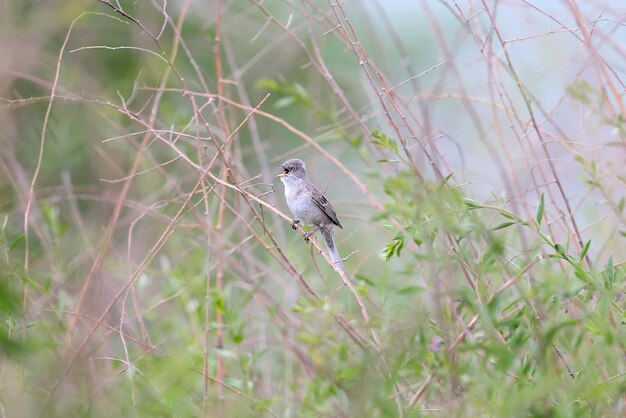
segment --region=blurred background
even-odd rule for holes
[[[519,2],[377,1],[129,1],[28,0],[0,2],[0,308],[1,320],[0,416],[529,416],[624,416],[624,366],[625,108],[626,7],[612,1]],[[311,178],[332,202],[345,229],[334,231],[352,289],[290,225],[278,165],[290,158],[304,159]]]

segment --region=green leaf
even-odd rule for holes
[[[381,252],[387,262],[395,253],[399,257],[404,244],[404,237],[398,234],[394,238],[391,243],[386,246]]]
[[[256,84],[256,87],[260,89],[268,89],[273,91],[277,90],[279,86],[278,82],[272,79],[271,79],[263,78],[265,79],[258,80]]]
[[[504,217],[508,219],[515,220],[515,217],[508,213],[504,212],[500,212],[500,216],[501,215]]]
[[[402,249],[404,245],[404,238],[398,240],[398,244],[396,247],[396,253],[397,257],[400,257],[400,254]]]
[[[541,193],[539,204],[537,209],[536,218],[537,226],[540,228],[544,213],[545,203],[544,193]]]
[[[554,247],[556,251],[560,256],[565,257],[566,255],[566,251],[562,244],[558,243],[557,242],[554,246]]]
[[[267,411],[275,402],[276,404],[276,400],[271,398],[266,398],[268,399],[260,399],[262,400],[255,399],[251,399],[255,402],[251,405],[255,411]]]
[[[587,254],[590,247],[591,242],[591,238],[585,245],[580,256],[579,261],[582,261],[583,259]]]
[[[358,293],[366,297],[369,295],[368,290],[365,283],[363,282],[359,282],[356,287]]]
[[[398,154],[398,146],[396,140],[388,137],[388,136],[381,132],[377,129],[373,129],[370,133],[374,139],[372,143],[381,147],[386,148],[392,150],[396,154]]]
[[[576,296],[581,292],[586,289],[587,289],[587,285],[581,285],[574,289],[565,293],[565,295],[569,298],[575,297]],[[588,281],[586,277],[585,278],[583,274],[583,278],[579,277],[580,279],[584,281]],[[578,278],[578,274],[576,274],[577,276]]]
[[[588,105],[592,102],[590,97],[593,93],[593,89],[591,85],[587,81],[581,80],[571,85],[566,88],[567,93],[576,100],[577,100],[584,104]]]
[[[285,108],[289,106],[290,106],[296,102],[296,98],[292,96],[287,96],[279,99],[275,102],[274,107],[277,109]]]
[[[405,227],[405,232],[407,232],[411,237],[416,245],[421,245],[423,242],[421,235],[414,224],[409,226]]]
[[[465,205],[466,206],[470,209],[475,209],[480,208],[482,207],[480,203],[480,202],[477,201],[469,198],[464,198],[463,201]]]
[[[336,375],[339,380],[348,381],[353,379],[359,376],[360,372],[359,368],[355,367],[346,367],[348,368],[343,368],[339,370],[336,374]]]
[[[626,204],[626,201],[624,197],[622,197],[619,202],[617,206],[617,208],[620,213],[624,211],[623,210]]]
[[[296,95],[298,96],[305,102],[309,100],[309,96],[308,93],[304,87],[300,84],[294,81],[293,85],[293,89]]]
[[[375,281],[360,273],[357,273],[355,276],[357,279],[371,286],[375,286]]]
[[[492,227],[492,231],[495,231],[506,228],[515,224],[519,222],[515,221],[507,221],[509,222],[505,222],[501,223],[493,228]]]
[[[351,146],[355,147],[359,147],[362,143],[362,137],[357,135],[353,135],[355,136],[350,136],[348,140]]]
[[[302,332],[297,335],[297,339],[302,342],[306,343],[315,344],[319,344],[322,340],[321,341],[321,336],[315,333],[307,332]]]
[[[613,262],[613,256],[611,255],[608,260],[604,270],[602,274],[605,282],[608,286],[614,284],[616,277],[616,271]]]
[[[5,313],[13,313],[17,311],[19,306],[19,301],[18,297],[9,287],[9,286],[2,282],[0,285],[0,312]]]
[[[222,313],[224,313],[226,309],[225,308],[225,302],[221,294],[218,290],[213,290],[212,289],[211,294],[213,301],[214,308],[218,311]]]
[[[398,295],[405,296],[409,296],[417,294],[423,292],[424,290],[422,287],[418,286],[408,286],[401,289],[400,289],[396,292]]]
[[[389,244],[381,251],[381,253],[385,259],[385,261],[389,261],[389,260],[393,255],[395,251],[395,245],[397,245],[393,242]]]
[[[22,234],[18,235],[9,246],[9,250],[12,250],[18,245],[25,240],[25,236],[22,232]]]
[[[586,283],[589,282],[589,278],[587,276],[584,272],[580,270],[576,270],[574,273],[577,278]]]
[[[233,342],[238,345],[243,341],[244,337],[241,333],[238,332],[234,334],[231,336]]]
[[[577,327],[581,322],[577,319],[569,319],[556,324],[547,329],[544,336],[546,342],[546,346],[553,341],[559,331],[569,327]]]

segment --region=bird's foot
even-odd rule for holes
[[[303,234],[303,237],[306,243],[309,243],[310,239],[311,236],[317,232],[320,228],[321,227],[317,226],[311,231],[307,232]]]
[[[299,223],[300,225],[301,221],[298,219],[294,219],[293,221],[292,219],[291,225],[292,229],[296,230]]]

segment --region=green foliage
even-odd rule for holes
[[[21,298],[19,293],[23,288],[25,277],[19,265],[19,260],[15,255],[15,250],[23,240],[23,234],[11,237],[7,233],[8,216],[4,216],[0,229],[0,349],[0,354],[12,357],[17,356],[28,348],[20,336],[27,326],[22,316],[21,307]]]
[[[300,84],[296,82],[289,82],[283,79],[279,81],[271,79],[261,79],[256,83],[257,88],[267,90],[276,94],[279,98],[274,103],[274,107],[278,109],[285,108],[295,104],[301,105],[305,107],[310,107],[313,105],[313,101],[304,87]]]
[[[382,148],[390,149],[394,154],[398,155],[398,146],[396,140],[389,137],[383,133],[376,129],[374,129],[370,132],[373,138],[372,143]]]
[[[541,227],[541,225],[543,218],[545,207],[545,203],[544,194],[542,193],[540,197],[539,203],[536,214],[536,218],[537,228]]]
[[[439,383],[451,384],[457,376],[463,376],[462,391],[474,399],[472,411],[463,411],[460,415],[473,416],[486,409],[496,416],[541,415],[585,415],[597,408],[613,409],[613,401],[624,391],[616,386],[609,388],[589,361],[607,365],[607,355],[614,365],[620,354],[615,342],[626,337],[624,328],[611,325],[623,320],[623,310],[616,301],[620,298],[614,284],[626,271],[616,269],[611,256],[601,272],[590,270],[586,264],[592,241],[587,241],[579,255],[572,256],[569,243],[556,243],[545,230],[547,207],[544,193],[540,195],[534,219],[527,219],[505,208],[504,203],[492,204],[463,196],[458,189],[448,186],[448,178],[439,185],[423,184],[408,171],[401,171],[398,175],[385,179],[385,191],[389,199],[383,212],[374,218],[386,220],[385,228],[394,235],[381,253],[389,263],[393,256],[413,256],[419,262],[412,274],[419,274],[427,265],[435,268],[459,303],[438,304],[443,320],[436,323],[447,324],[446,318],[461,317],[466,324],[476,315],[479,323],[457,350],[454,365],[444,361],[438,370]],[[520,232],[533,240],[531,253],[523,256],[538,262],[509,262],[518,253]],[[520,283],[530,269],[538,271],[537,283],[527,288]],[[407,245],[407,231],[416,231],[418,237],[428,237],[424,245],[422,239],[414,241],[416,246]],[[463,290],[464,284],[451,278],[464,276],[473,283],[474,291]],[[567,307],[572,305],[588,313],[578,317],[570,317]],[[602,348],[602,354],[584,349],[589,339]],[[393,149],[386,137],[381,136],[377,146]],[[540,319],[535,311],[538,299],[545,307]],[[544,245],[552,251],[549,257],[538,257]],[[516,287],[499,287],[508,280],[520,282]],[[469,257],[475,247],[482,249],[480,258]],[[492,225],[494,212],[506,220]],[[554,392],[555,383],[569,388]],[[616,376],[621,372],[612,367],[609,375]],[[563,273],[560,261],[569,266]]]
[[[401,233],[397,233],[392,239],[391,243],[389,244],[382,250],[382,254],[387,261],[395,254],[398,258],[404,245],[404,237]]]
[[[581,102],[586,105],[591,105],[591,98],[590,96],[595,94],[593,87],[585,80],[580,80],[567,88],[567,93],[577,100]]]
[[[520,80],[456,90],[484,65],[469,65],[460,78],[444,66],[421,71],[439,52],[426,29],[406,37],[400,19],[389,22],[340,3],[223,2],[221,9],[187,8],[186,2],[61,2],[6,2],[2,14],[8,69],[0,86],[0,223],[0,409],[2,416],[91,417],[428,417],[623,416],[625,408],[624,357],[626,333],[624,241],[626,201],[621,157],[626,123],[610,87],[589,79],[553,83],[558,66],[526,83],[535,61],[526,61]],[[306,159],[311,177],[334,205],[345,229],[335,231],[339,252],[346,257],[346,278],[336,274],[276,211],[287,212],[274,166],[289,156]],[[584,137],[560,121],[576,126],[560,105],[584,110]],[[473,29],[449,18],[441,28],[473,41]],[[548,80],[562,101],[546,107],[538,87]],[[605,42],[597,63],[615,65],[601,54],[620,42]],[[510,51],[512,56],[530,42],[521,34]],[[492,24],[499,25],[508,5],[504,1]],[[422,29],[437,23],[438,10],[421,24]],[[566,74],[585,74],[568,64]],[[271,96],[255,112],[251,111],[269,92]],[[556,163],[557,178],[544,167]],[[455,48],[465,62],[478,62]],[[50,97],[59,66],[54,101]]]

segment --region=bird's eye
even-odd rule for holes
[[[293,171],[291,172],[295,171],[296,167],[295,169],[295,166],[291,166],[293,167],[290,167],[290,171]]]

